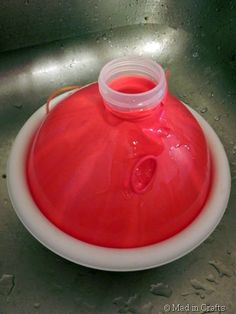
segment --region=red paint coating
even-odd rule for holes
[[[202,130],[193,116],[176,98],[168,94],[164,102],[153,109],[141,113],[137,112],[113,114],[111,110],[107,110],[99,93],[97,82],[78,91],[61,102],[49,113],[36,133],[29,151],[26,168],[29,187],[36,203],[46,217],[60,229],[78,239],[97,245],[118,248],[140,247],[158,242],[172,236],[187,226],[200,212],[205,202],[210,186],[210,161],[208,149]],[[145,83],[145,90],[154,83],[150,81]],[[136,91],[143,91],[138,81]],[[135,87],[135,77],[134,84],[128,87],[127,92]],[[122,86],[111,86],[117,90]],[[138,165],[138,174],[134,172]]]

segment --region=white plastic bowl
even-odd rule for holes
[[[196,112],[192,109],[188,108],[196,118],[204,131],[211,152],[213,167],[213,180],[210,193],[204,207],[201,212],[191,224],[183,230],[174,236],[166,240],[156,244],[134,249],[116,249],[101,247],[89,244],[76,239],[65,233],[52,224],[41,212],[32,198],[26,181],[25,172],[25,161],[29,143],[35,131],[39,126],[46,115],[45,110],[45,106],[41,106],[29,119],[22,128],[16,138],[11,151],[8,163],[7,176],[8,191],[14,208],[19,218],[32,235],[37,239],[45,246],[57,254],[65,258],[78,264],[102,270],[117,271],[128,271],[141,270],[156,267],[173,261],[187,254],[201,244],[213,231],[220,221],[226,209],[229,197],[231,180],[228,161],[223,147],[217,135],[207,122]],[[61,100],[73,92],[68,92],[52,100],[52,105],[56,105]]]

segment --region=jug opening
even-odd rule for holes
[[[152,108],[161,103],[167,92],[167,85],[165,73],[161,66],[154,61],[140,57],[126,57],[122,58],[116,59],[106,64],[101,71],[98,79],[99,91],[106,105],[110,107],[110,109],[123,112],[140,110],[141,111]]]
[[[123,75],[112,80],[108,83],[110,88],[118,92],[126,94],[137,94],[146,92],[153,89],[159,83],[157,83],[151,79],[145,76],[137,75],[133,74],[135,75],[126,75],[128,76]]]

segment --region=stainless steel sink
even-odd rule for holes
[[[225,306],[228,313],[236,313],[235,293],[236,281],[236,214],[235,210],[236,198],[236,61],[236,1],[134,0],[100,0],[95,1],[67,0],[42,2],[38,0],[12,1],[2,0],[0,7],[0,174],[0,313],[5,314],[53,313],[57,314],[88,313],[165,313],[164,304],[170,304],[170,312],[193,313],[193,304],[200,314],[207,309],[204,303],[214,306],[215,313],[223,313],[216,304]],[[53,254],[36,241],[26,230],[16,216],[8,198],[5,175],[7,159],[11,145],[19,129],[30,115],[43,104],[52,90],[61,86],[72,84],[82,85],[97,80],[99,71],[104,64],[115,57],[133,54],[150,57],[157,61],[170,71],[169,88],[175,95],[195,109],[213,126],[223,143],[230,161],[232,176],[232,190],[231,197],[225,216],[213,235],[198,248],[186,256],[168,265],[146,271],[127,273],[112,273],[93,270],[73,264]],[[159,283],[167,284],[174,293],[163,293],[163,288],[151,290],[151,285]],[[6,273],[14,277],[3,277]],[[177,304],[186,306],[178,309]]]

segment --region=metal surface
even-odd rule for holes
[[[201,304],[218,304],[226,306],[228,313],[236,313],[235,295],[236,279],[236,215],[235,209],[236,199],[236,132],[235,127],[236,109],[235,105],[236,61],[236,30],[234,20],[236,14],[235,1],[94,1],[64,1],[52,4],[27,0],[23,6],[17,1],[2,1],[0,5],[0,37],[1,51],[40,44],[34,47],[5,52],[0,54],[0,181],[0,313],[6,314],[53,313],[57,314],[84,313],[164,313],[164,304],[186,305],[190,304],[190,308],[171,308],[172,312],[192,313],[191,304],[198,306],[199,313],[204,312],[204,305],[201,312]],[[209,123],[213,126],[223,142],[231,164],[232,178],[232,190],[230,202],[224,218],[212,236],[193,252],[183,258],[168,265],[148,271],[128,273],[112,273],[92,270],[68,262],[50,252],[38,243],[25,229],[16,216],[8,198],[5,176],[7,159],[12,142],[20,128],[26,120],[45,100],[50,91],[62,85],[75,84],[82,85],[97,79],[99,71],[105,63],[115,57],[132,54],[143,55],[154,59],[170,70],[169,84],[170,90],[182,100],[200,112]],[[161,289],[150,285],[162,282],[169,285],[173,292]],[[35,17],[41,12],[41,25]],[[218,262],[218,272],[211,260]],[[215,313],[220,313],[219,308],[214,308]],[[8,273],[14,277],[1,276]],[[159,297],[154,293],[166,294]],[[66,5],[70,6],[71,10],[66,10]]]

